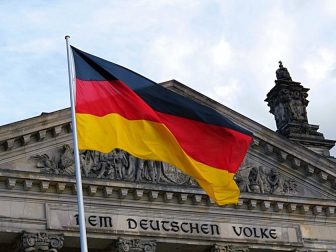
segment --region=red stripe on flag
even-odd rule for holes
[[[161,123],[165,125],[175,137],[182,148],[189,156],[198,161],[218,169],[227,170],[232,173],[236,172],[245,155],[247,149],[252,139],[251,137],[234,130],[185,118],[154,111],[151,107],[140,98],[137,94],[121,81],[84,81],[76,79],[76,113],[89,114],[99,116],[104,116],[112,113],[116,113],[130,120],[146,120]]]
[[[152,108],[139,97],[135,92],[122,82],[118,80],[106,81],[84,81],[77,79],[76,82],[76,113],[85,113],[98,116],[104,116],[113,113],[117,113],[128,119],[142,119],[159,122],[159,120]]]

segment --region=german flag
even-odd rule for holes
[[[166,162],[180,169],[185,173],[196,179],[199,184],[216,203],[220,205],[237,203],[240,192],[233,178],[243,159],[252,140],[252,134],[248,131],[235,124],[214,110],[167,89],[152,81],[130,70],[72,47],[76,77],[76,96],[75,107],[79,150],[95,150],[106,153],[116,148],[122,149],[139,158]]]

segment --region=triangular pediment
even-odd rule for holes
[[[174,91],[191,98],[198,102],[214,108],[228,117],[236,123],[252,131],[255,137],[243,164],[237,174],[236,179],[243,196],[250,195],[257,195],[264,198],[271,197],[300,199],[304,198],[313,199],[324,199],[328,200],[336,198],[335,182],[336,163],[298,144],[294,143],[252,120],[214,101],[176,81],[171,81],[161,84]],[[51,113],[45,113],[40,116],[0,127],[0,170],[10,172],[21,172],[74,178],[70,114],[69,108]],[[158,187],[173,186],[175,190],[186,191],[194,191],[199,189],[195,181],[182,173],[176,168],[164,163],[138,159],[121,150],[115,150],[110,153],[104,154],[94,151],[81,151],[82,172],[85,179],[97,181],[116,181],[149,185],[153,188]]]

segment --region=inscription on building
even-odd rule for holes
[[[273,243],[282,242],[293,244],[302,244],[302,239],[300,229],[298,225],[286,226],[277,226],[274,224],[257,225],[238,223],[222,222],[224,221],[213,222],[185,218],[174,216],[170,218],[159,218],[144,216],[138,216],[122,214],[118,213],[114,214],[110,214],[95,212],[87,212],[85,217],[86,227],[89,232],[98,232],[135,234],[139,234],[169,237],[188,237],[192,236],[198,239],[215,240],[221,240],[225,239],[236,240],[250,240]],[[48,229],[57,230],[66,230],[78,232],[79,226],[78,216],[75,210],[71,211],[51,207],[47,205],[47,221]]]
[[[129,226],[127,226],[129,230],[133,230],[139,228],[144,231],[151,230],[149,231],[169,232],[176,233],[181,231],[182,233],[189,234],[218,235],[220,235],[219,226],[216,224],[203,223],[183,221],[161,220],[145,219],[141,219],[137,220],[133,218],[129,218],[126,220]]]
[[[277,233],[275,228],[254,227],[252,226],[232,226],[234,233],[239,237],[244,237],[249,238],[251,237],[265,239],[277,239]]]
[[[90,216],[87,216],[86,221],[87,224],[92,227],[105,228],[111,228],[112,226],[112,217],[110,216],[88,215]],[[76,220],[76,225],[79,226],[79,221],[78,214],[74,215],[74,216]]]

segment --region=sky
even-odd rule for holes
[[[71,35],[70,41],[72,45],[85,51],[131,69],[157,82],[175,79],[232,109],[275,131],[275,120],[264,100],[269,90],[274,86],[275,74],[280,59],[287,68],[293,80],[301,82],[303,86],[309,88],[308,123],[320,125],[320,131],[328,139],[336,139],[336,25],[336,2],[332,0],[271,0],[206,0],[143,0],[133,1],[123,0],[105,1],[87,0],[77,1],[59,0],[0,1],[0,126],[39,115],[43,112],[52,112],[69,106],[69,91],[65,39],[65,35]],[[336,156],[336,150],[332,150],[332,155]]]

